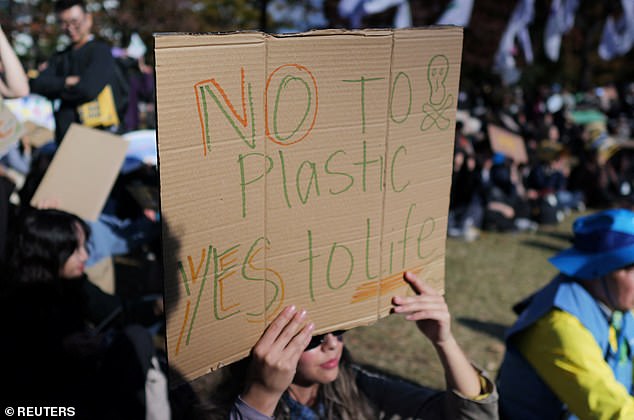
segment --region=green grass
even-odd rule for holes
[[[556,227],[542,228],[536,233],[499,233],[483,232],[475,242],[470,243],[448,238],[446,260],[446,297],[452,316],[452,330],[467,355],[475,364],[489,372],[492,378],[496,375],[504,353],[503,333],[517,319],[511,308],[513,304],[545,284],[556,274],[556,269],[546,261],[554,253],[569,246],[571,223],[577,215],[573,215]],[[445,387],[441,365],[432,347],[414,325],[398,316],[393,315],[370,326],[357,328],[346,334],[346,344],[356,361],[371,364],[392,373],[435,388]]]

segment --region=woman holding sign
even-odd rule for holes
[[[422,333],[432,342],[443,365],[448,389],[441,392],[365,370],[351,363],[342,341],[342,331],[311,337],[315,325],[308,321],[306,312],[291,306],[284,309],[269,326],[253,348],[250,358],[229,367],[235,372],[242,370],[241,374],[233,375],[229,382],[220,386],[216,399],[217,407],[209,408],[209,413],[224,415],[229,411],[229,420],[248,419],[255,420],[277,418],[292,419],[375,419],[381,416],[424,419],[497,419],[497,393],[492,383],[472,366],[455,340],[450,329],[450,315],[443,296],[417,278],[414,274],[407,272],[404,277],[417,294],[411,297],[397,296],[392,299],[394,313],[405,315],[406,319],[415,322]]]

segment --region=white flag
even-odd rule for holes
[[[134,32],[131,36],[129,45],[126,50],[129,57],[136,59],[138,59],[144,56],[147,50],[147,48],[138,33]]]
[[[393,26],[396,28],[407,28],[412,26],[412,21],[410,5],[408,0],[404,0],[398,7],[395,15],[394,20]]]
[[[634,44],[634,0],[621,0],[623,10],[623,14],[617,22],[610,15],[606,20],[598,51],[601,58],[608,60],[625,54],[631,49]]]
[[[579,4],[579,0],[563,0],[563,5],[561,0],[553,0],[550,10],[549,16],[546,24],[544,38],[544,47],[546,55],[551,61],[557,61],[559,57],[560,48],[562,36],[573,27],[575,14]]]
[[[362,24],[362,18],[365,16],[380,13],[392,7],[397,7],[393,25],[396,28],[412,27],[412,23],[410,7],[408,0],[340,0],[338,7],[340,16],[349,20],[351,28],[360,28]]]
[[[528,63],[532,63],[533,57],[532,46],[528,29],[528,25],[532,22],[534,15],[534,0],[520,0],[512,14],[511,18],[501,39],[494,61],[494,69],[502,78],[504,84],[513,84],[519,79],[520,74],[516,67],[515,58],[512,56],[515,51],[515,39],[518,39],[524,52],[525,59]]]
[[[360,28],[362,19],[364,14],[363,7],[364,0],[340,0],[338,4],[338,11],[340,16],[345,19],[348,19],[350,23],[350,27],[353,29]]]
[[[435,24],[441,25],[446,24],[467,27],[471,18],[474,0],[452,0],[443,14]]]

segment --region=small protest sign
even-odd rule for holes
[[[121,167],[129,143],[119,136],[100,130],[90,128],[73,123],[68,130],[31,201],[34,206],[44,201],[54,200],[57,208],[75,214],[83,219],[93,221],[97,219],[103,207]]]
[[[519,135],[500,127],[490,124],[488,126],[488,133],[491,147],[493,151],[501,153],[510,158],[512,158],[515,163],[527,163],[528,159],[525,144],[523,138]]]

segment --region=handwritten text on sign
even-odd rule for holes
[[[437,287],[442,287],[445,231],[462,32],[460,28],[374,32],[370,38],[353,33],[273,38],[260,34],[241,34],[210,37],[213,45],[198,37],[157,38],[157,87],[162,210],[165,217],[166,254],[174,257],[166,260],[169,357],[189,378],[245,355],[271,319],[288,303],[307,308],[319,330],[364,324],[388,313],[390,296],[407,291],[400,277],[404,269],[416,269]],[[179,43],[188,48],[169,48]],[[438,46],[429,47],[438,36]]]

